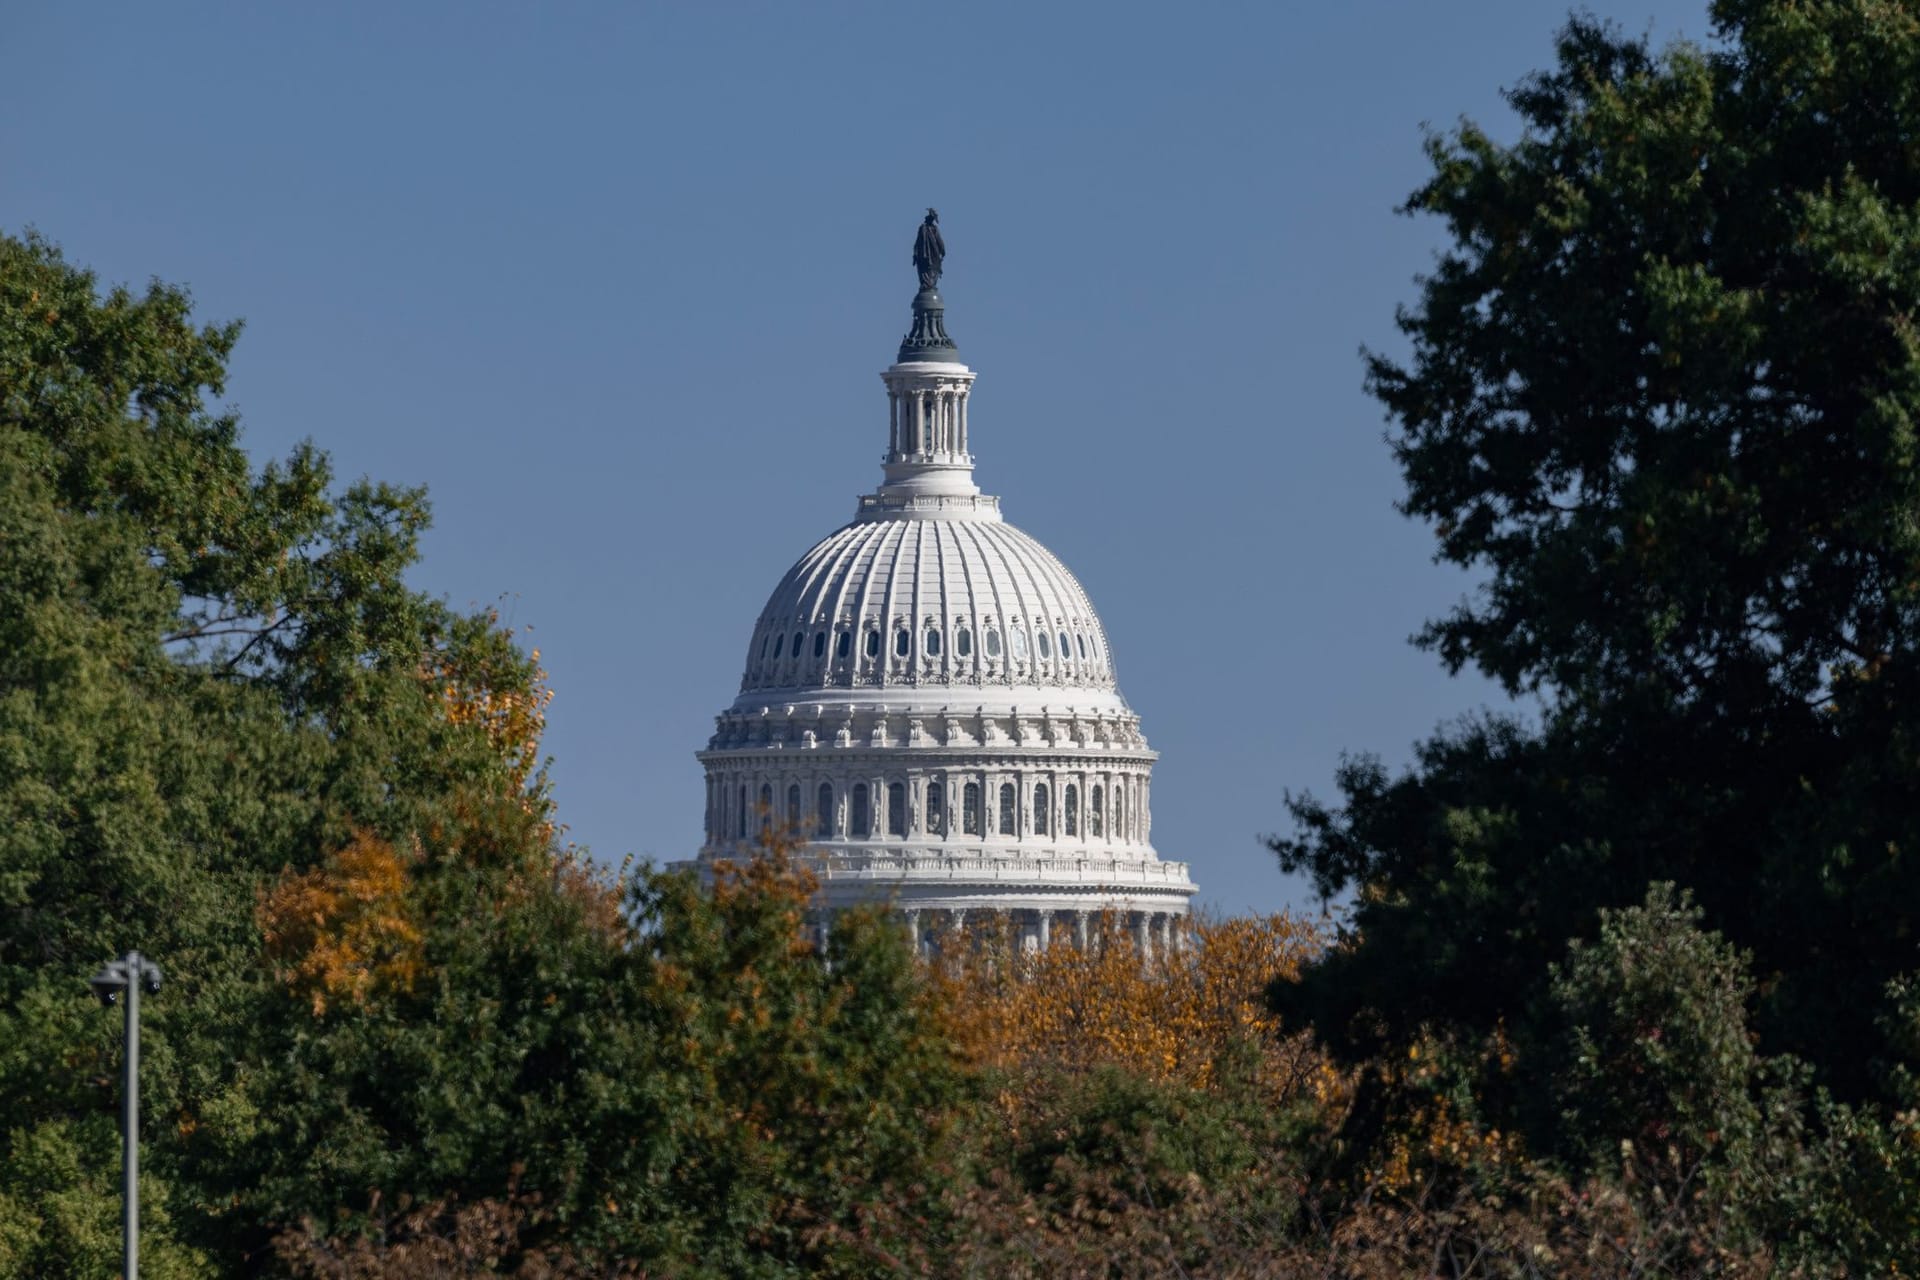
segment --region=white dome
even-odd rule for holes
[[[750,642],[741,688],[743,702],[777,695],[809,698],[817,691],[885,688],[896,699],[912,690],[970,702],[1014,689],[1040,691],[1046,701],[1075,701],[1075,691],[1113,695],[1116,687],[1106,637],[1084,590],[1059,559],[1026,533],[988,513],[958,518],[860,518],[821,540],[787,572],[764,607]]]
[[[883,378],[888,390],[887,448],[879,490],[861,498],[855,519],[812,546],[782,577],[754,625],[739,692],[699,757],[706,772],[706,840],[697,866],[743,856],[780,831],[802,843],[826,909],[888,900],[910,917],[986,909],[1013,914],[1028,941],[1043,946],[1057,921],[1084,939],[1090,914],[1115,908],[1128,914],[1143,946],[1153,933],[1163,946],[1195,890],[1183,863],[1160,860],[1151,842],[1151,750],[1118,689],[1106,636],[1084,589],[1055,555],[1001,517],[998,501],[973,485],[968,402],[974,378],[944,331],[943,304],[923,276],[911,333]]]

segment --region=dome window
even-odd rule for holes
[[[769,645],[772,639],[771,632],[763,637],[763,641],[760,647],[760,660],[764,662],[767,657]]]
[[[938,657],[941,653],[941,637],[939,631],[935,629],[928,629],[925,635],[925,654],[930,657]]]
[[[744,840],[747,834],[748,793],[746,785],[742,784],[738,790],[738,807],[736,812],[737,838]]]
[[[1089,832],[1092,837],[1099,838],[1104,836],[1103,789],[1100,785],[1094,785],[1091,790]]]
[[[801,817],[801,787],[797,783],[788,785],[787,798],[786,822],[790,831],[796,832],[800,829]]]
[[[1086,660],[1088,656],[1086,641],[1084,635],[1077,635],[1078,647],[1079,655],[1082,660]]]
[[[972,643],[971,631],[963,628],[956,633],[956,655],[962,658],[971,657]]]
[[[1058,638],[1059,652],[1063,660],[1068,659],[1073,655],[1068,636],[1065,632],[1060,632]]]
[[[768,831],[771,826],[773,813],[773,796],[771,786],[763,783],[759,792],[759,804],[758,809],[760,820],[760,829],[764,832]]]
[[[853,785],[851,796],[850,834],[856,837],[871,837],[870,811],[868,787],[862,783]]]
[[[1007,783],[1000,786],[999,799],[999,834],[1012,836],[1017,834],[1016,817],[1016,793],[1013,784]]]
[[[1049,659],[1052,655],[1051,644],[1047,632],[1041,631],[1036,633],[1036,638],[1039,655],[1041,659]]]
[[[907,808],[904,784],[892,782],[887,789],[887,801],[888,809],[887,822],[889,835],[902,837],[906,836]]]
[[[1025,660],[1028,655],[1028,639],[1026,631],[1017,627],[1010,632],[1010,641],[1012,656],[1018,660]]]
[[[895,656],[904,657],[909,655],[911,646],[911,632],[904,628],[899,628],[896,632],[894,647]]]
[[[1069,784],[1065,787],[1062,814],[1065,835],[1071,837],[1079,835],[1079,793],[1076,785]]]
[[[792,640],[790,656],[797,659],[801,654],[804,641],[804,632],[797,631],[792,635]]]
[[[827,634],[824,630],[816,633],[812,656],[817,660],[824,656],[826,648]]]
[[[983,822],[981,786],[971,782],[966,784],[963,793],[963,834],[978,835],[982,833]]]
[[[817,838],[831,838],[834,834],[834,804],[833,789],[831,783],[821,783],[818,789],[816,799],[816,810],[815,833]]]
[[[988,658],[998,658],[1001,654],[1001,643],[1000,634],[997,629],[989,629],[985,634],[985,653]]]
[[[880,646],[880,637],[878,632],[869,630],[866,634],[865,647],[865,654],[869,659],[878,657]]]
[[[1047,784],[1039,784],[1035,787],[1033,801],[1033,828],[1036,835],[1048,835],[1050,818],[1049,807],[1050,794]]]
[[[925,806],[926,814],[925,829],[930,834],[941,834],[944,821],[944,786],[938,782],[932,782],[927,785]]]

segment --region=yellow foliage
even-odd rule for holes
[[[1077,1071],[1108,1065],[1205,1090],[1217,1087],[1230,1062],[1252,1070],[1254,1087],[1277,1102],[1309,1092],[1332,1105],[1345,1096],[1344,1078],[1329,1066],[1304,1033],[1287,1034],[1265,1004],[1264,989],[1274,980],[1296,977],[1301,964],[1325,945],[1318,927],[1286,915],[1188,921],[1180,947],[1170,956],[1142,957],[1116,914],[1099,919],[1084,950],[1056,931],[1050,949],[1020,956],[992,924],[962,940],[946,939],[941,952],[954,959],[932,967],[954,1036],[983,1064],[1007,1067],[1053,1064]]]
[[[257,915],[269,959],[279,980],[310,997],[315,1015],[324,1014],[329,1002],[343,997],[361,1003],[379,990],[410,990],[423,968],[422,932],[409,899],[413,858],[404,856],[385,840],[362,830],[318,868],[299,874],[288,872],[260,898]]]
[[[1399,1093],[1421,1099],[1394,1129],[1379,1165],[1373,1169],[1372,1183],[1387,1191],[1405,1192],[1438,1168],[1462,1170],[1478,1165],[1518,1164],[1525,1156],[1518,1136],[1483,1127],[1467,1117],[1460,1116],[1446,1097],[1434,1092],[1440,1082],[1441,1045],[1417,1040],[1408,1046],[1405,1065],[1391,1064],[1389,1075]],[[1504,1073],[1512,1070],[1516,1056],[1503,1028],[1498,1028],[1482,1051],[1482,1062]]]
[[[430,654],[422,675],[437,689],[449,720],[458,725],[475,725],[484,731],[491,746],[501,756],[516,787],[526,787],[539,765],[540,744],[546,725],[546,713],[555,693],[547,683],[547,672],[539,666],[540,650],[535,647],[527,657],[532,666],[531,680],[522,681],[520,672],[505,676],[485,662],[467,662],[452,649],[437,649]],[[497,614],[489,613],[490,620],[497,623]]]

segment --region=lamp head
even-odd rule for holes
[[[117,965],[110,964],[89,980],[89,984],[96,996],[104,1007],[111,1007],[117,1003],[120,992],[126,987],[126,977],[123,970]]]

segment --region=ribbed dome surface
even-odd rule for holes
[[[1084,590],[1059,559],[1025,532],[998,519],[885,518],[854,521],[817,543],[784,576],[762,612],[748,651],[742,691],[794,691],[871,686],[1022,686],[1114,692],[1115,684],[1105,636]]]

